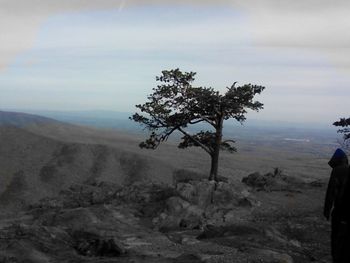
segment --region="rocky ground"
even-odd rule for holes
[[[90,181],[85,184],[73,185],[54,198],[46,198],[22,211],[10,214],[2,213],[0,220],[0,262],[192,262],[285,263],[330,262],[329,240],[330,224],[322,218],[322,206],[325,190],[325,181],[305,181],[284,175],[278,168],[271,173],[265,174],[254,173],[244,178],[242,184],[234,184],[222,178],[220,183],[209,182],[193,175],[189,176],[179,176],[173,186],[144,183],[135,183],[123,188],[111,183]]]

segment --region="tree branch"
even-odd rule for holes
[[[235,141],[231,139],[229,139],[222,142],[223,143],[227,143],[232,142],[230,143],[235,143]]]
[[[189,124],[197,124],[201,122],[206,122],[214,127],[215,126],[214,122],[213,122],[209,119],[206,117],[201,117],[203,116],[197,118],[199,119],[195,121],[189,121]]]
[[[193,141],[196,143],[204,150],[210,155],[212,155],[212,151],[210,151],[210,149],[199,141],[199,140],[196,139],[187,132],[180,127],[177,128],[177,129],[186,136],[187,136]]]

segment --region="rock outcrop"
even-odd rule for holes
[[[201,180],[203,181],[193,181],[177,183],[174,195],[167,199],[165,210],[157,217],[153,218],[153,223],[162,231],[168,231],[176,229],[202,229],[206,224],[224,225],[233,223],[242,220],[246,220],[250,214],[255,202],[251,196],[245,192],[241,192],[232,184],[221,182],[216,183],[213,181]]]
[[[290,176],[283,173],[281,169],[275,168],[274,172],[271,172],[264,174],[257,172],[250,174],[242,179],[242,182],[249,186],[258,191],[268,191],[266,192],[275,191],[282,191],[297,192],[303,189],[311,187],[321,187],[325,185],[324,181],[318,180],[305,180],[298,178],[294,176]]]
[[[316,258],[303,248],[311,243],[305,234],[310,227],[323,225],[314,225],[315,217],[305,226],[301,223],[264,222],[256,197],[251,194],[247,190],[226,182],[215,183],[204,180],[193,180],[185,182],[178,182],[175,188],[160,184],[138,183],[123,187],[107,182],[72,185],[69,189],[60,193],[58,197],[43,199],[27,211],[15,215],[12,219],[0,220],[0,262],[99,262],[103,263],[122,262],[208,262],[235,262],[239,263],[270,262],[296,262],[305,263]],[[321,233],[320,229],[314,229],[313,233]],[[255,217],[258,211],[259,217]],[[274,193],[264,193],[269,195]]]

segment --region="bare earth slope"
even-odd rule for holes
[[[130,150],[127,146],[129,142],[120,137],[120,145],[116,144],[113,146],[98,144],[102,141],[95,140],[93,136],[88,136],[89,140],[78,140],[86,133],[90,135],[89,128],[81,127],[62,123],[49,119],[24,114],[0,112],[0,177],[1,181],[0,190],[0,205],[11,206],[30,203],[43,197],[53,195],[75,183],[83,183],[89,181],[107,181],[122,184],[129,184],[135,181],[147,180],[170,183],[174,168],[163,162]],[[155,175],[161,171],[162,175],[157,178]]]

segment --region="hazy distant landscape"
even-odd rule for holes
[[[297,142],[312,142],[316,144],[327,144],[335,146],[339,145],[338,141],[341,141],[341,136],[336,134],[337,130],[330,122],[328,125],[322,125],[318,123],[298,123],[278,121],[272,121],[252,120],[248,118],[247,122],[242,125],[228,120],[225,129],[225,136],[244,140],[250,141],[255,140],[263,142],[273,141],[275,143],[284,143],[284,141]],[[145,133],[142,127],[129,119],[132,113],[109,111],[45,111],[21,110],[24,112],[35,114],[51,118],[68,123],[84,125],[100,128],[115,129],[126,132],[132,132],[139,135]]]

